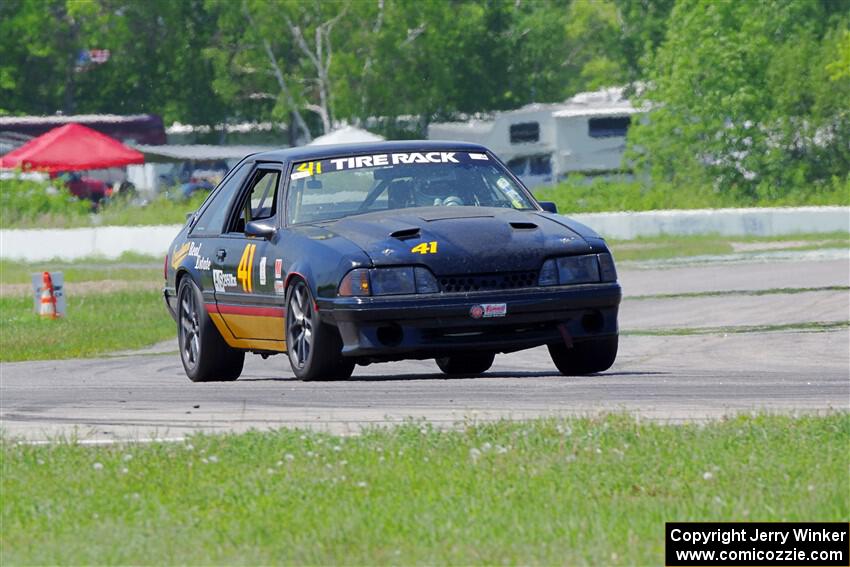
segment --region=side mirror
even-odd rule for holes
[[[247,223],[244,231],[246,236],[263,238],[268,240],[271,239],[277,230],[273,225],[262,221],[252,221]]]
[[[539,203],[543,210],[548,212],[557,214],[558,210],[557,209],[557,205],[553,202],[540,201]]]

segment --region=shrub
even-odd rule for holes
[[[198,193],[188,200],[175,201],[162,194],[149,201],[139,201],[133,198],[116,198],[102,201],[98,214],[91,214],[91,202],[78,199],[69,193],[63,185],[28,180],[8,179],[0,181],[0,217],[2,228],[64,228],[103,225],[131,226],[148,225],[181,224],[185,222],[187,213],[196,210],[207,196],[206,192]]]
[[[54,184],[30,180],[12,179],[3,179],[0,184],[0,219],[4,228],[16,226],[29,226],[60,227],[77,225],[88,222],[91,207],[91,203],[79,199],[70,194],[64,186],[58,183]]]
[[[850,205],[850,175],[845,178],[833,177],[829,182],[803,185],[778,195],[768,184],[760,185],[756,195],[750,196],[721,190],[711,186],[691,184],[676,185],[672,183],[635,180],[619,180],[571,176],[560,184],[535,190],[536,197],[541,200],[555,202],[562,213],[598,212],[603,211],[639,211],[665,209],[682,209],[746,207],[808,206],[823,205]]]

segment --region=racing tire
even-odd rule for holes
[[[477,375],[482,374],[488,370],[492,365],[496,354],[492,352],[467,352],[467,353],[434,359],[442,372],[448,375]]]
[[[297,279],[289,286],[286,296],[286,331],[287,351],[292,371],[298,379],[305,381],[332,380],[343,380],[351,377],[355,364],[354,360],[341,356],[342,341],[336,328],[320,321],[314,308],[314,301],[309,288],[303,280]]]
[[[593,374],[609,369],[615,361],[618,349],[618,335],[617,335],[576,342],[571,349],[561,343],[548,345],[550,355],[557,369],[564,375],[569,376]]]
[[[191,277],[183,277],[179,285],[177,309],[178,342],[184,370],[191,381],[200,382],[234,381],[239,377],[243,368],[245,353],[226,344],[204,307],[203,295]]]

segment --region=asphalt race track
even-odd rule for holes
[[[194,430],[229,431],[286,426],[319,428],[337,432],[356,432],[362,425],[394,423],[413,418],[448,425],[462,421],[554,415],[588,415],[608,411],[626,411],[651,419],[674,421],[714,418],[742,411],[816,412],[850,408],[850,292],[850,260],[847,250],[753,256],[692,263],[663,262],[619,266],[625,297],[622,307],[620,355],[612,370],[596,376],[566,377],[557,374],[545,348],[499,356],[490,372],[479,378],[445,380],[433,361],[412,361],[358,367],[350,381],[308,384],[293,380],[284,355],[264,360],[249,355],[242,378],[231,384],[193,384],[185,377],[176,350],[176,340],[147,350],[96,359],[5,363],[0,368],[0,418],[4,434],[35,440],[68,437],[92,440],[179,438]],[[669,294],[702,294],[674,298]]]

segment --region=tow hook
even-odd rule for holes
[[[558,324],[558,329],[560,333],[565,346],[569,349],[573,348],[573,341],[571,336],[565,324],[563,323]]]

